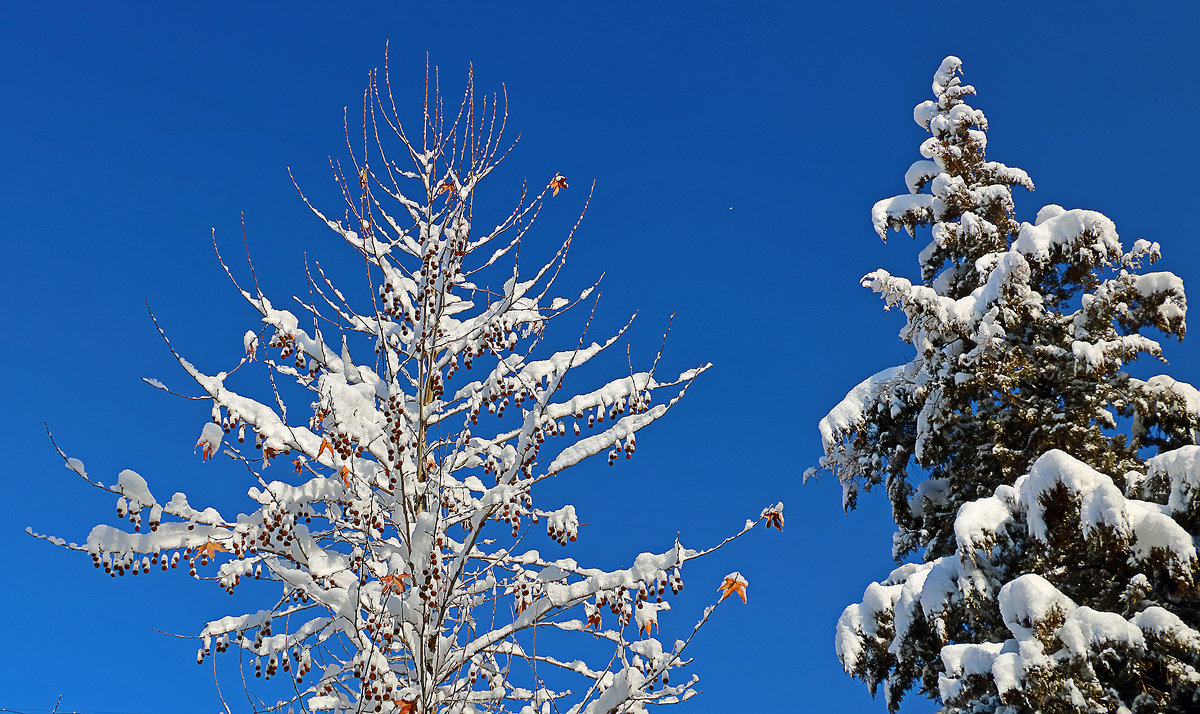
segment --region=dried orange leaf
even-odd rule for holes
[[[228,549],[216,542],[210,541],[196,548],[197,554],[201,554],[206,560],[212,560],[216,552],[229,552]]]
[[[386,595],[392,592],[403,592],[406,586],[404,579],[412,579],[409,574],[402,573],[400,574],[391,574],[383,576],[380,580],[384,583],[383,594]]]
[[[730,595],[735,593],[739,595],[745,604],[747,601],[746,589],[749,582],[738,572],[733,572],[726,576],[718,589],[722,593],[719,602],[723,601]]]

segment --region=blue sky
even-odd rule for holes
[[[923,3],[901,13],[890,3],[604,3],[441,3],[434,8],[375,2],[331,9],[312,3],[217,3],[178,6],[6,3],[0,10],[0,63],[6,100],[0,116],[3,295],[0,397],[8,497],[0,537],[3,687],[0,708],[47,711],[60,693],[64,711],[213,712],[212,671],[194,665],[194,646],[155,632],[194,632],[203,619],[252,605],[182,575],[109,580],[81,557],[26,537],[25,526],[81,540],[93,522],[112,522],[112,500],[70,477],[45,437],[43,424],[101,480],[133,467],[162,492],[185,489],[194,500],[234,509],[247,486],[234,468],[201,463],[191,450],[208,409],[165,396],[139,382],[144,375],[187,386],[146,315],[147,300],[184,355],[213,372],[233,364],[252,318],[213,259],[210,234],[236,254],[242,214],[263,290],[281,298],[303,289],[303,254],[336,264],[348,256],[296,197],[286,167],[317,205],[341,211],[326,157],[343,155],[342,108],[359,106],[368,71],[381,64],[388,39],[398,103],[416,112],[426,51],[453,94],[473,62],[479,89],[506,87],[520,145],[491,185],[502,197],[561,172],[573,182],[537,238],[547,250],[569,225],[592,179],[597,191],[574,249],[569,277],[579,287],[605,272],[601,322],[610,327],[640,309],[633,350],[649,358],[670,313],[676,312],[667,358],[670,368],[715,362],[677,410],[638,441],[638,458],[618,469],[588,468],[547,495],[587,505],[581,551],[614,565],[642,550],[662,550],[679,530],[686,544],[709,544],[776,499],[787,502],[785,533],[757,532],[688,574],[689,596],[662,626],[681,635],[726,571],[738,569],[750,579],[750,605],[724,604],[692,650],[704,692],[685,711],[884,711],[862,685],[842,675],[831,644],[836,616],[890,569],[890,520],[879,496],[846,516],[831,478],[801,485],[801,473],[820,456],[815,422],[863,377],[908,357],[896,334],[901,322],[857,283],[876,266],[912,276],[921,243],[897,236],[882,245],[869,226],[871,203],[904,190],[902,178],[925,134],[910,119],[943,55],[958,54],[991,122],[989,156],[1029,171],[1039,190],[1017,196],[1019,217],[1028,220],[1046,203],[1099,210],[1113,219],[1126,242],[1142,236],[1163,243],[1162,266],[1200,287],[1200,246],[1190,234],[1198,192],[1196,8],[1180,2],[1152,14],[1127,3]],[[1200,339],[1168,347],[1171,375],[1200,383]],[[906,711],[933,711],[915,699]]]

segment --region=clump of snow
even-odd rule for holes
[[[1021,478],[1014,484],[1026,515],[1030,536],[1045,542],[1048,538],[1041,497],[1059,485],[1066,487],[1080,505],[1081,524],[1085,532],[1102,525],[1131,538],[1133,554],[1140,559],[1150,558],[1156,551],[1166,554],[1180,571],[1191,573],[1197,566],[1197,551],[1191,535],[1171,517],[1154,504],[1125,498],[1109,477],[1098,472],[1062,451],[1052,450],[1040,457],[1034,464],[1029,475]]]
[[[1123,253],[1114,223],[1100,212],[1079,209],[1065,210],[1058,206],[1053,206],[1039,212],[1036,225],[1023,224],[1017,238],[1012,245],[1012,249],[1039,263],[1048,262],[1055,251],[1070,250],[1074,252],[1087,252],[1098,260],[1111,263],[1119,262]]]
[[[1200,647],[1200,632],[1184,623],[1177,615],[1159,606],[1151,606],[1134,615],[1130,623],[1147,635],[1158,635],[1167,636],[1178,640],[1191,647]]]
[[[1012,514],[1008,505],[998,497],[994,496],[962,504],[954,521],[954,531],[959,549],[965,552],[978,548],[986,550],[991,547],[996,534],[1000,532],[1004,525],[1012,520]]]
[[[257,334],[251,330],[247,330],[243,337],[243,349],[249,359],[254,360],[257,352],[259,341]]]
[[[72,457],[65,459],[65,466],[76,473],[83,478],[87,479],[87,474],[83,462],[77,458]]]
[[[1056,634],[1070,653],[1082,656],[1113,643],[1117,643],[1144,650],[1146,643],[1142,630],[1116,613],[1099,611],[1082,605],[1071,613]]]
[[[876,203],[871,210],[872,223],[877,234],[884,238],[890,228],[903,226],[907,224],[917,224],[929,221],[933,212],[933,196],[926,194],[906,194],[882,200]]]
[[[202,428],[201,434],[197,442],[196,446],[204,451],[205,455],[210,455],[214,454],[218,451],[224,436],[224,431],[220,425],[212,422],[206,422]]]
[[[874,399],[880,386],[888,383],[902,371],[903,367],[893,367],[881,371],[862,381],[818,423],[822,441],[827,451],[833,448],[837,440],[857,427],[861,421],[866,403]]]
[[[913,163],[905,174],[905,182],[911,194],[917,194],[933,179],[941,173],[941,169],[936,162],[928,160],[918,160]],[[873,211],[873,222],[878,233],[879,227],[878,220]]]
[[[1200,502],[1200,446],[1189,445],[1151,458],[1147,463],[1147,480],[1158,485],[1169,494],[1166,505],[1167,509],[1170,513],[1180,513],[1195,512],[1197,503]]]

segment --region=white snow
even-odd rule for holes
[[[1170,513],[1183,513],[1194,507],[1200,497],[1200,446],[1188,445],[1154,457],[1147,461],[1147,478],[1165,481],[1169,495],[1166,507]]]
[[[823,445],[827,451],[833,448],[838,438],[856,428],[862,420],[865,404],[876,397],[876,391],[880,386],[888,383],[902,371],[902,365],[882,370],[856,385],[819,423],[819,428]]]
[[[901,225],[905,223],[918,223],[927,222],[932,218],[933,196],[926,194],[905,194],[878,201],[871,210],[872,224],[877,234],[884,238],[890,227]]]
[[[1047,538],[1041,496],[1061,484],[1080,501],[1082,524],[1085,530],[1103,525],[1131,536],[1133,552],[1140,559],[1150,558],[1155,551],[1163,552],[1183,571],[1190,572],[1196,567],[1197,551],[1191,535],[1156,504],[1125,498],[1109,477],[1096,471],[1062,451],[1052,450],[1040,457],[1034,464],[1029,475],[1021,478],[1014,484],[1027,516],[1030,535],[1045,542]]]
[[[1065,617],[1076,609],[1076,604],[1040,575],[1029,573],[1018,577],[1004,585],[1000,590],[998,596],[998,605],[1004,623],[1019,640],[1033,638],[1033,626],[1053,618],[1063,621]]]
[[[911,194],[917,194],[927,183],[942,172],[936,162],[928,160],[918,160],[913,163],[907,171],[904,180]]]
[[[251,330],[247,330],[243,337],[243,349],[247,356],[252,360],[255,358],[258,347],[258,338],[256,333]]]
[[[1017,238],[1012,245],[1012,249],[1039,263],[1044,263],[1050,260],[1052,253],[1059,250],[1084,251],[1110,262],[1118,262],[1123,253],[1113,221],[1098,212],[1080,209],[1064,210],[1058,206],[1047,206],[1039,212],[1036,224],[1023,223]]]
[[[196,446],[205,450],[210,454],[214,454],[218,451],[224,436],[224,432],[220,425],[212,422],[206,422],[202,428],[201,434],[197,442]]]

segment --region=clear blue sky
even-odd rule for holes
[[[560,170],[573,186],[539,238],[548,248],[594,178],[597,193],[576,245],[570,278],[577,287],[605,270],[605,324],[641,309],[634,349],[647,356],[672,310],[677,312],[668,353],[669,367],[715,362],[678,410],[639,439],[638,458],[619,469],[586,469],[548,495],[586,504],[584,547],[613,565],[641,550],[663,550],[679,530],[686,544],[710,543],[777,499],[787,502],[785,533],[759,532],[689,574],[688,600],[663,620],[665,634],[680,634],[724,573],[737,568],[750,578],[750,605],[723,606],[693,650],[704,693],[679,711],[880,712],[884,705],[840,672],[831,637],[840,610],[890,569],[890,520],[879,496],[845,516],[831,478],[801,486],[800,474],[820,456],[815,423],[856,381],[909,355],[895,335],[902,322],[857,283],[876,266],[912,276],[922,243],[896,236],[883,246],[869,226],[871,203],[904,190],[902,177],[924,135],[910,119],[943,55],[958,54],[992,124],[990,157],[1028,170],[1039,190],[1017,196],[1020,217],[1029,220],[1045,202],[1099,210],[1114,219],[1125,241],[1147,236],[1163,243],[1163,265],[1200,292],[1200,247],[1192,233],[1199,191],[1195,30],[1200,19],[1192,3],[1166,3],[1153,15],[1130,3],[921,3],[899,13],[892,3],[595,3],[366,3],[332,9],[312,3],[79,4],[6,2],[0,9],[2,320],[0,379],[7,499],[0,533],[1,707],[67,711],[210,712],[215,709],[211,670],[194,665],[194,646],[153,631],[195,632],[206,618],[253,605],[177,574],[111,580],[86,559],[24,536],[24,526],[76,539],[112,514],[112,499],[71,478],[46,439],[42,423],[101,480],[133,467],[165,495],[176,489],[231,511],[247,486],[235,468],[201,463],[191,450],[208,409],[165,396],[138,381],[148,375],[184,389],[187,384],[146,317],[146,299],[185,355],[212,372],[231,365],[253,320],[211,257],[210,232],[236,253],[242,212],[264,290],[281,298],[303,289],[303,253],[337,263],[346,253],[303,207],[286,175],[288,165],[316,204],[341,212],[326,157],[343,155],[342,108],[359,106],[367,71],[380,65],[388,38],[399,102],[415,110],[426,51],[455,92],[473,61],[481,90],[506,83],[520,146],[492,186],[506,196],[526,176],[538,184]],[[1200,383],[1200,338],[1168,347],[1172,375]],[[668,495],[672,506],[636,495],[647,490]]]

